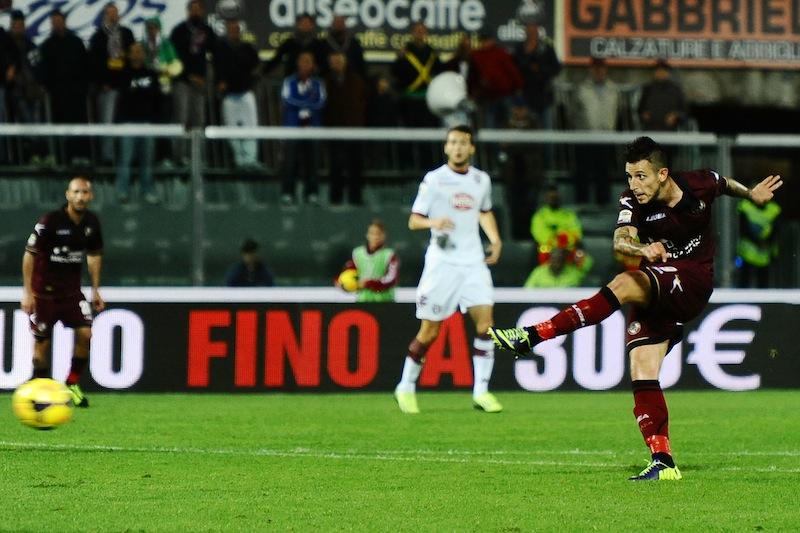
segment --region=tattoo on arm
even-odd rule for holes
[[[637,241],[635,230],[632,226],[624,226],[616,229],[613,238],[613,243],[614,251],[625,255],[634,256],[639,256],[644,255],[640,252],[647,246]]]

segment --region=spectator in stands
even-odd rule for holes
[[[676,82],[671,79],[671,67],[666,60],[660,59],[656,63],[653,73],[653,80],[643,87],[638,109],[642,130],[662,131],[677,130],[682,124],[686,117],[686,102],[682,88]]]
[[[225,285],[229,287],[270,287],[275,286],[274,277],[272,273],[266,266],[260,258],[258,254],[258,243],[252,239],[247,238],[241,246],[241,260],[232,266],[228,271],[225,278]]]
[[[616,84],[608,78],[608,69],[605,59],[595,57],[590,60],[589,75],[577,88],[575,105],[576,117],[576,127],[583,130],[602,131],[612,131],[616,129],[620,98],[620,91]],[[608,203],[609,199],[610,176],[616,164],[614,160],[614,147],[605,145],[579,145],[580,154],[577,160],[578,173],[575,182],[576,200],[579,204],[590,201],[590,188],[594,188],[596,202],[602,205]]]
[[[337,14],[333,19],[326,39],[323,41],[325,46],[325,58],[330,58],[330,54],[334,52],[341,52],[345,54],[347,63],[350,69],[358,74],[362,79],[366,79],[366,64],[364,58],[363,48],[358,38],[350,33],[346,26],[346,17]]]
[[[6,100],[7,88],[14,78],[19,65],[20,58],[17,50],[5,29],[0,28],[0,124],[8,122],[8,117],[6,106]],[[0,137],[0,162],[5,162],[7,158],[7,153],[5,137]]]
[[[160,100],[160,112],[159,123],[171,123],[173,119],[172,91],[173,83],[183,71],[183,64],[178,57],[177,52],[169,37],[163,35],[161,22],[158,17],[151,17],[145,21],[145,31],[142,43],[145,55],[145,66],[159,74],[159,82],[161,95]],[[172,166],[171,157],[170,140],[166,138],[158,138],[156,142],[156,158],[166,166]]]
[[[531,218],[530,230],[537,247],[540,264],[546,262],[550,252],[557,247],[562,247],[570,251],[580,251],[579,259],[586,257],[582,250],[581,242],[582,236],[582,226],[576,212],[561,205],[562,200],[558,187],[553,184],[545,188],[544,199],[545,205],[536,211]]]
[[[170,39],[183,66],[183,71],[174,84],[174,104],[175,120],[187,128],[206,126],[206,112],[207,106],[206,97],[208,90],[208,63],[207,56],[215,50],[216,36],[213,30],[205,21],[206,14],[204,4],[201,0],[189,0],[187,7],[187,20],[179,24],[173,29]],[[175,157],[183,159],[183,143],[176,143]]]
[[[357,302],[393,302],[395,298],[394,288],[397,284],[399,279],[399,260],[394,250],[385,246],[386,240],[386,231],[383,222],[377,218],[369,224],[366,235],[366,243],[353,249],[351,257],[345,264],[342,270],[357,269],[358,279]]]
[[[515,48],[514,58],[523,78],[523,95],[528,106],[533,113],[540,128],[551,130],[554,126],[553,106],[554,100],[553,80],[561,70],[561,64],[557,56],[551,40],[541,35],[541,27],[535,23],[528,23],[525,28],[526,39]]]
[[[144,47],[141,43],[135,42],[129,47],[127,66],[123,71],[120,89],[118,123],[156,123],[160,116],[159,106],[161,98],[160,86],[157,72],[146,67]],[[132,163],[135,159],[139,163],[140,177],[140,190],[146,202],[152,204],[158,203],[158,197],[155,192],[152,169],[154,156],[154,138],[126,136],[120,139],[120,145],[116,184],[118,199],[121,203],[128,203],[130,196],[130,176]]]
[[[490,31],[486,31],[481,34],[479,48],[471,52],[470,56],[473,74],[468,77],[470,93],[477,103],[481,117],[481,126],[487,128],[494,128],[503,127],[507,124],[511,97],[522,89],[523,80],[512,56],[502,47],[498,45],[494,33]]]
[[[772,259],[778,255],[778,248],[776,240],[776,221],[781,212],[781,207],[773,200],[760,207],[750,200],[744,199],[739,202],[737,209],[739,213],[739,240],[737,244],[737,252],[736,265],[739,270],[738,287],[743,288],[767,288],[769,284],[769,272]]]
[[[279,64],[283,63],[284,69],[284,76],[288,77],[296,72],[299,55],[305,52],[312,53],[314,64],[322,71],[326,70],[327,54],[326,44],[316,36],[316,22],[314,17],[306,12],[297,15],[294,35],[282,42],[272,58],[264,63],[263,71],[268,74]]]
[[[183,65],[171,40],[162,34],[162,26],[159,17],[151,17],[145,21],[145,33],[142,42],[145,54],[145,66],[159,73],[159,80],[162,94],[169,95],[172,91],[173,82],[183,71]]]
[[[535,267],[530,274],[524,284],[524,288],[554,288],[579,287],[586,273],[585,269],[579,268],[569,260],[569,252],[566,248],[556,247],[550,253],[546,262]]]
[[[9,35],[10,43],[13,48],[12,54],[17,55],[18,61],[11,78],[10,109],[17,122],[25,124],[35,124],[44,122],[45,96],[44,89],[37,79],[35,74],[39,66],[39,54],[37,46],[26,34],[26,27],[24,14],[18,10],[14,10],[11,15],[11,21]],[[45,148],[40,137],[22,138],[22,160],[34,164],[46,163],[51,164],[55,162],[52,156],[46,156]]]
[[[390,128],[399,126],[399,112],[396,94],[392,90],[390,78],[380,74],[374,78],[368,96],[366,121],[368,126]]]
[[[260,64],[258,53],[253,45],[242,40],[240,22],[236,20],[225,20],[226,37],[219,42],[215,56],[215,70],[218,92],[223,96],[222,109],[224,124],[228,126],[247,127],[255,127],[258,122],[256,99],[253,91],[254,75]],[[237,168],[259,169],[257,143],[256,139],[231,139],[230,144]]]
[[[324,82],[314,75],[315,70],[314,55],[310,52],[302,52],[297,58],[297,72],[285,78],[282,87],[283,125],[291,127],[313,127],[322,125],[322,110],[325,105],[327,96]],[[319,142],[312,140],[286,140],[284,155],[285,158],[281,202],[285,205],[290,205],[294,202],[295,182],[301,157],[302,157],[305,169],[304,195],[307,202],[313,205],[319,204],[317,171],[319,159]]]
[[[365,113],[366,91],[364,80],[358,72],[349,68],[346,55],[340,51],[333,51],[328,59],[329,71],[325,79],[325,87],[327,94],[327,100],[323,115],[324,125],[331,127],[364,127],[366,123]],[[357,141],[333,141],[329,143],[330,153],[330,203],[336,205],[341,204],[346,182],[350,204],[358,205],[362,203],[361,191],[362,187],[362,162],[361,143]]]
[[[125,68],[125,53],[134,41],[134,36],[130,29],[121,25],[119,21],[119,12],[117,6],[113,3],[109,3],[104,6],[102,20],[98,28],[89,41],[89,50],[91,69],[91,78],[96,86],[97,95],[96,99],[97,121],[106,124],[115,122],[119,92],[123,79],[123,72]],[[101,159],[104,164],[111,164],[114,158],[114,137],[102,137],[101,142]]]
[[[42,81],[47,91],[50,101],[52,121],[56,123],[75,124],[87,123],[87,104],[89,73],[89,57],[82,40],[67,28],[64,14],[57,9],[51,13],[50,21],[52,30],[50,35],[43,43],[40,48]],[[73,137],[66,140],[67,157],[76,165],[87,165],[88,147],[84,138]]]
[[[428,31],[423,21],[416,21],[411,28],[411,39],[398,54],[397,58],[392,66],[392,74],[400,96],[399,109],[401,124],[405,127],[437,127],[439,123],[438,119],[431,113],[426,104],[426,96],[427,88],[434,76],[443,69],[438,55],[427,42]]]

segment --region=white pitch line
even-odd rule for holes
[[[437,451],[433,450],[387,450],[372,452],[361,452],[349,451],[343,452],[314,450],[300,447],[289,450],[261,449],[227,449],[179,447],[133,447],[106,445],[61,444],[0,441],[0,448],[60,451],[78,451],[178,454],[281,457],[294,458],[315,458],[341,460],[366,460],[445,463],[478,463],[504,465],[606,468],[619,468],[623,466],[618,463],[550,461],[539,460],[501,459],[490,457],[481,458],[480,455],[520,455],[526,452],[517,452],[491,451],[487,452],[456,450]],[[800,468],[784,468],[770,465],[766,467],[719,467],[721,471],[776,473],[800,473]],[[569,450],[542,452],[546,454],[567,455],[626,455],[633,452],[621,453],[609,451]],[[715,453],[710,454],[690,453],[685,455],[714,455],[718,456],[765,455],[770,454],[791,457],[798,456],[797,452],[743,452]]]
[[[465,464],[478,463],[510,465],[553,466],[603,468],[619,468],[620,464],[523,460],[491,459],[425,456],[421,455],[387,455],[380,452],[366,453],[319,451],[302,448],[290,450],[255,449],[220,449],[161,447],[126,447],[122,446],[32,443],[0,441],[0,448],[15,449],[25,449],[57,451],[84,451],[175,454],[225,455],[240,456],[255,456],[334,459],[339,460],[369,460],[414,462],[459,463]]]

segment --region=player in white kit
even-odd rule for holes
[[[413,230],[430,229],[431,237],[425,258],[424,268],[416,293],[416,315],[421,321],[420,329],[408,348],[401,380],[395,390],[395,397],[402,413],[419,414],[416,396],[416,382],[424,362],[426,350],[438,335],[441,323],[458,309],[469,314],[476,328],[476,335],[473,345],[473,360],[474,376],[473,403],[475,408],[494,413],[502,411],[502,406],[488,389],[494,361],[494,346],[487,329],[493,325],[493,285],[488,266],[498,262],[502,246],[491,202],[491,181],[489,175],[469,164],[475,150],[473,130],[466,126],[457,126],[449,129],[444,147],[448,163],[425,174],[412,208],[408,227]],[[486,256],[481,240],[479,226],[490,240],[490,251]]]

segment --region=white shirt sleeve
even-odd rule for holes
[[[492,210],[491,184],[491,180],[488,174],[483,173],[483,177],[485,182],[485,190],[482,201],[480,207],[481,212],[487,212]]]
[[[432,189],[432,178],[427,173],[422,182],[420,183],[417,195],[412,206],[412,212],[418,214],[428,216],[430,212],[434,192]]]

